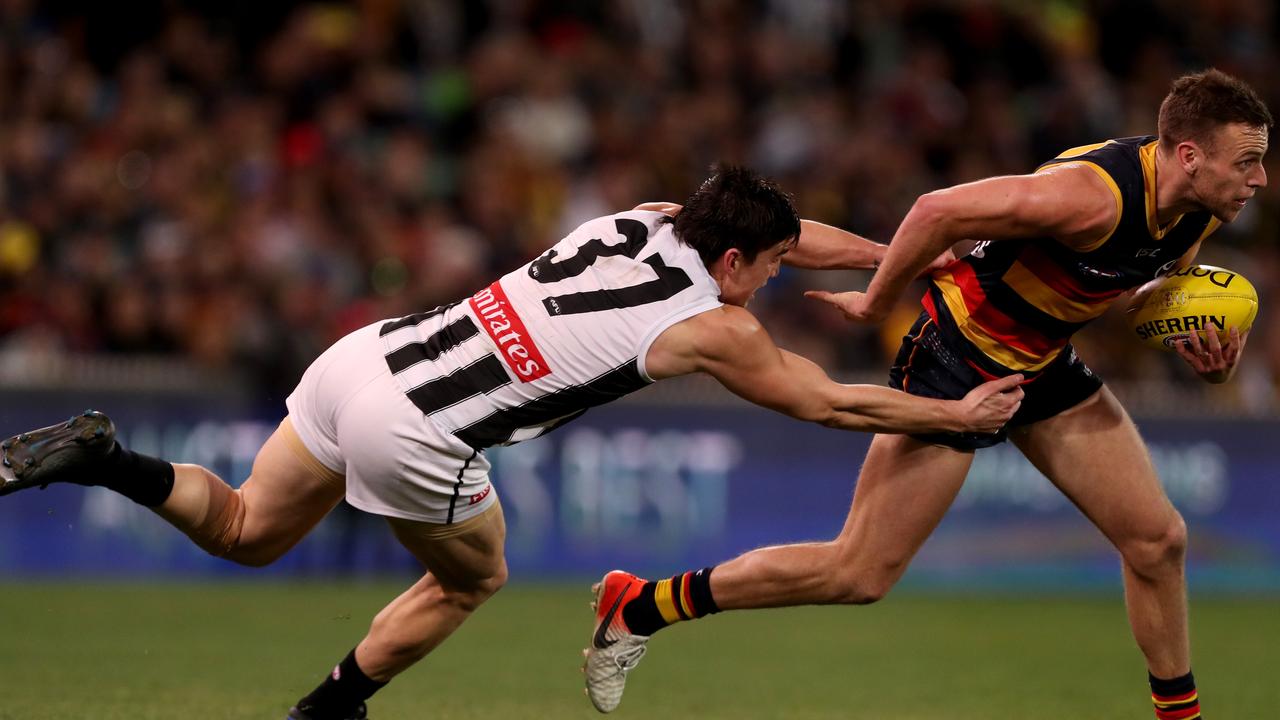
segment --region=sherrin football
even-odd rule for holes
[[[1201,340],[1206,340],[1205,329],[1214,328],[1224,344],[1228,341],[1230,328],[1234,326],[1242,334],[1251,327],[1258,309],[1257,293],[1251,283],[1238,273],[1219,267],[1207,265],[1193,265],[1152,281],[1139,289],[1135,300],[1126,311],[1130,326],[1139,341],[1152,348],[1173,351],[1178,343],[1185,342],[1193,331],[1200,331]]]

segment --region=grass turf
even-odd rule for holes
[[[868,608],[809,608],[726,614],[667,631],[653,640],[649,657],[632,676],[624,704],[612,717],[783,718],[981,719],[1058,717],[1151,718],[1142,659],[1130,639],[1120,597],[952,597],[903,594]],[[400,588],[389,584],[128,584],[12,583],[0,586],[0,720],[280,718],[363,634],[372,615]],[[513,586],[500,593],[446,644],[379,693],[370,705],[373,720],[409,718],[596,718],[581,689],[579,650],[590,632],[589,592],[584,586]],[[1274,599],[1198,599],[1193,600],[1193,641],[1206,715],[1212,719],[1275,717],[1280,691],[1271,675],[1280,664],[1280,604]]]

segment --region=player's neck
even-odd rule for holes
[[[1154,175],[1156,210],[1156,221],[1162,227],[1186,213],[1204,209],[1196,199],[1190,179],[1174,157],[1168,155],[1158,146],[1155,155],[1155,171]]]

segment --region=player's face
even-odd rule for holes
[[[1262,158],[1268,147],[1268,132],[1266,127],[1257,127],[1234,123],[1219,127],[1212,142],[1203,147],[1203,159],[1192,179],[1193,188],[1200,203],[1222,222],[1232,222],[1255,192],[1267,184],[1266,174],[1262,164]]]
[[[721,300],[727,304],[745,307],[757,291],[779,272],[782,258],[795,244],[795,239],[791,238],[775,245],[759,253],[750,264],[740,257],[737,263],[721,284]]]

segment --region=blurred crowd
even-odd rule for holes
[[[682,200],[719,160],[745,163],[773,177],[795,197],[802,214],[886,242],[915,197],[929,190],[994,174],[1027,172],[1065,148],[1118,136],[1154,133],[1156,109],[1174,77],[1212,65],[1248,80],[1279,113],[1280,88],[1268,71],[1280,62],[1280,14],[1263,0],[879,0],[875,2],[824,0],[366,0],[354,3],[186,2],[77,3],[0,0],[0,354],[9,362],[73,354],[159,354],[238,372],[273,402],[283,399],[309,361],[341,334],[374,320],[415,312],[464,296],[534,256],[585,219],[653,200]],[[884,370],[903,328],[920,307],[914,294],[884,328],[856,328],[801,295],[803,288],[861,288],[866,273],[785,271],[752,305],[781,345],[812,357],[836,375]],[[1245,272],[1265,298],[1241,375],[1223,397],[1252,409],[1280,407],[1280,192],[1265,191],[1210,243],[1201,259]],[[1141,350],[1110,315],[1078,341],[1085,359],[1108,380],[1161,380],[1177,394],[1202,391],[1172,355]]]

